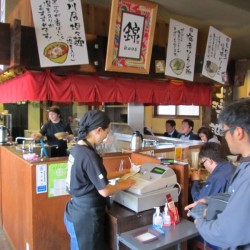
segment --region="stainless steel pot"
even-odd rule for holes
[[[6,143],[8,140],[8,130],[7,129],[4,125],[0,125],[0,143]]]

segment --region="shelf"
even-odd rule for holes
[[[111,122],[111,124],[118,125],[129,125],[127,123],[119,122]]]
[[[108,108],[127,108],[127,104],[123,104],[125,105],[105,105],[105,109]]]

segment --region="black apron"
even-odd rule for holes
[[[70,200],[67,205],[66,209],[66,213],[67,219],[73,223],[78,243],[79,250],[103,250],[105,242],[104,237],[106,199],[98,194],[94,191],[82,197],[75,197]]]

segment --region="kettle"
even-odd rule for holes
[[[0,125],[0,143],[6,143],[8,140],[8,130],[7,129],[4,125]]]
[[[138,131],[134,131],[132,135],[131,142],[130,146],[132,150],[137,150],[141,148],[142,146],[143,141],[143,137],[141,133]]]

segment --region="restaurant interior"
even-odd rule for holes
[[[112,3],[124,0],[81,0],[89,63],[41,66],[38,44],[31,4],[31,0],[19,0],[5,1],[1,0],[0,45],[0,124],[4,123],[9,130],[8,141],[4,141],[0,146],[0,225],[3,230],[0,234],[0,249],[32,249],[36,250],[69,249],[69,238],[62,220],[65,206],[70,196],[60,189],[55,195],[50,179],[57,167],[64,171],[67,167],[67,157],[46,158],[40,157],[38,161],[25,161],[22,154],[27,153],[32,133],[39,131],[42,125],[48,121],[48,108],[53,105],[59,105],[65,124],[71,114],[78,120],[89,110],[98,109],[106,112],[111,117],[112,123],[111,137],[113,145],[103,144],[99,149],[107,171],[117,171],[122,162],[124,168],[128,169],[133,164],[140,166],[148,162],[160,166],[162,159],[174,159],[176,164],[169,166],[175,172],[180,191],[177,198],[173,195],[181,218],[187,219],[184,208],[190,200],[190,172],[198,167],[197,154],[202,143],[198,141],[183,142],[164,138],[166,120],[174,118],[178,130],[185,116],[176,116],[158,115],[157,108],[161,105],[193,105],[199,107],[199,116],[189,116],[194,122],[194,132],[203,126],[210,127],[221,142],[226,152],[230,154],[220,126],[217,121],[218,115],[223,106],[234,100],[250,96],[250,52],[249,48],[250,34],[250,3],[243,0],[207,0],[203,1],[193,0],[182,0],[178,1],[162,0],[143,1],[158,7],[155,17],[155,29],[149,40],[152,46],[148,53],[148,59],[143,70],[136,68],[107,66],[112,56],[110,41],[112,18],[116,14],[112,9]],[[198,31],[198,36],[195,54],[193,80],[188,80],[171,76],[165,74],[165,69],[158,71],[156,65],[159,61],[166,63],[170,25],[170,19],[195,27]],[[121,201],[112,203],[112,209],[107,213],[106,232],[108,249],[128,249],[119,240],[122,233],[150,224],[152,220],[153,207],[131,209],[124,206],[123,196]],[[230,51],[226,63],[226,81],[219,82],[202,74],[209,30],[212,26],[232,39]],[[135,150],[131,148],[132,135],[135,130],[142,134],[146,125],[154,135],[143,135],[143,146]],[[47,172],[49,177],[45,180],[47,191],[39,191],[37,177]],[[196,231],[180,244],[181,249],[191,249],[187,239],[197,236]],[[203,249],[196,242],[192,242],[192,249]],[[75,141],[67,143],[70,149],[75,145]],[[18,145],[20,138],[26,142]],[[204,181],[209,174],[204,172]],[[181,150],[181,154],[177,154],[177,148]],[[47,170],[42,170],[39,175],[39,167]]]

